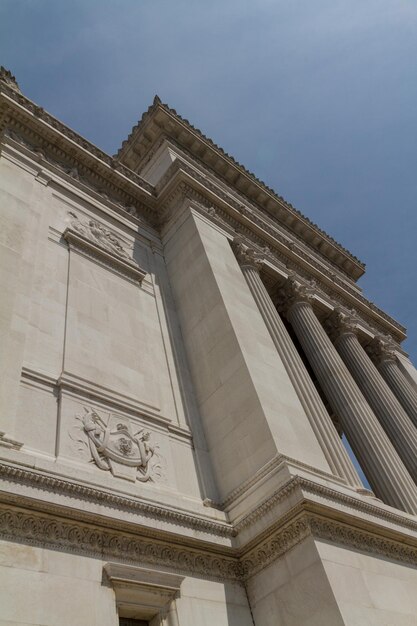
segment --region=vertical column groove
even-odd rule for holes
[[[417,431],[407,414],[384,380],[359,342],[357,336],[352,332],[343,332],[335,341],[335,346],[367,401],[374,412],[415,483],[417,483]]]
[[[344,478],[351,485],[362,486],[361,481],[345,449],[326,409],[290,337],[286,328],[268,293],[257,270],[251,265],[242,265],[242,271],[282,361],[325,456],[333,473]]]
[[[401,460],[333,345],[308,302],[298,300],[288,308],[287,315],[310,363],[331,405],[340,418],[353,450],[362,466],[376,494],[387,504],[414,514],[417,512],[417,489]]]
[[[396,362],[392,360],[384,360],[379,364],[378,369],[386,382],[401,404],[409,416],[415,426],[417,427],[417,394],[411,385],[404,376]]]

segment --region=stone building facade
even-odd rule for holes
[[[0,505],[0,624],[12,625],[109,626],[143,624],[174,626],[340,626],[417,624],[417,373],[401,347],[406,330],[364,296],[356,282],[365,270],[361,262],[156,97],[115,157],[108,156],[25,97],[10,72],[0,69],[1,338]],[[363,486],[341,440],[345,434],[373,490]]]

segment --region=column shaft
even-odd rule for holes
[[[359,342],[357,336],[352,332],[344,332],[335,341],[336,348],[349,370],[368,403],[372,409],[399,455],[415,483],[417,483],[417,431],[407,414],[384,380]]]
[[[336,350],[320,323],[309,303],[298,301],[289,308],[287,315],[293,327],[309,361],[329,402],[342,421],[342,425],[354,452],[363,468],[375,493],[388,504],[411,513],[417,513],[417,489],[399,457]]]
[[[326,409],[294,345],[283,322],[268,293],[257,270],[249,265],[242,265],[242,271],[288,374],[331,469],[335,474],[344,478],[351,485],[361,485],[361,481],[345,449]]]
[[[378,368],[381,374],[409,416],[415,426],[417,427],[417,393],[412,386],[407,380],[401,371],[397,363],[392,360],[384,360],[379,364]]]

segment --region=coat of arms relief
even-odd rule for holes
[[[153,443],[151,433],[145,429],[134,427],[128,418],[110,414],[107,421],[93,408],[84,406],[84,414],[75,416],[79,423],[70,433],[70,437],[77,444],[78,450],[82,451],[87,449],[90,454],[90,461],[95,463],[98,468],[109,471],[116,477],[125,479],[134,482],[141,482],[154,481],[162,477],[162,466],[157,444]]]

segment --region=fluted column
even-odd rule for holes
[[[360,462],[375,493],[387,504],[411,513],[417,513],[417,489],[401,460],[333,345],[316,316],[310,303],[308,291],[294,279],[288,279],[285,290],[287,299],[286,314],[302,346],[305,353],[330,404],[341,420],[343,428],[355,454]]]
[[[325,323],[325,327],[336,348],[368,403],[372,409],[415,483],[417,483],[417,431],[407,414],[359,342],[356,332],[356,324],[354,320],[350,319],[339,310],[335,310]]]
[[[395,353],[392,347],[380,337],[376,337],[367,348],[367,350],[382,376],[393,392],[409,416],[415,426],[417,427],[417,392],[401,371],[396,358]]]
[[[259,270],[262,263],[249,248],[236,240],[233,246],[234,251],[248,285],[282,361],[325,456],[333,473],[345,479],[348,484],[362,487],[361,481],[345,449],[326,409],[289,335],[287,330],[266,289],[259,274]]]

